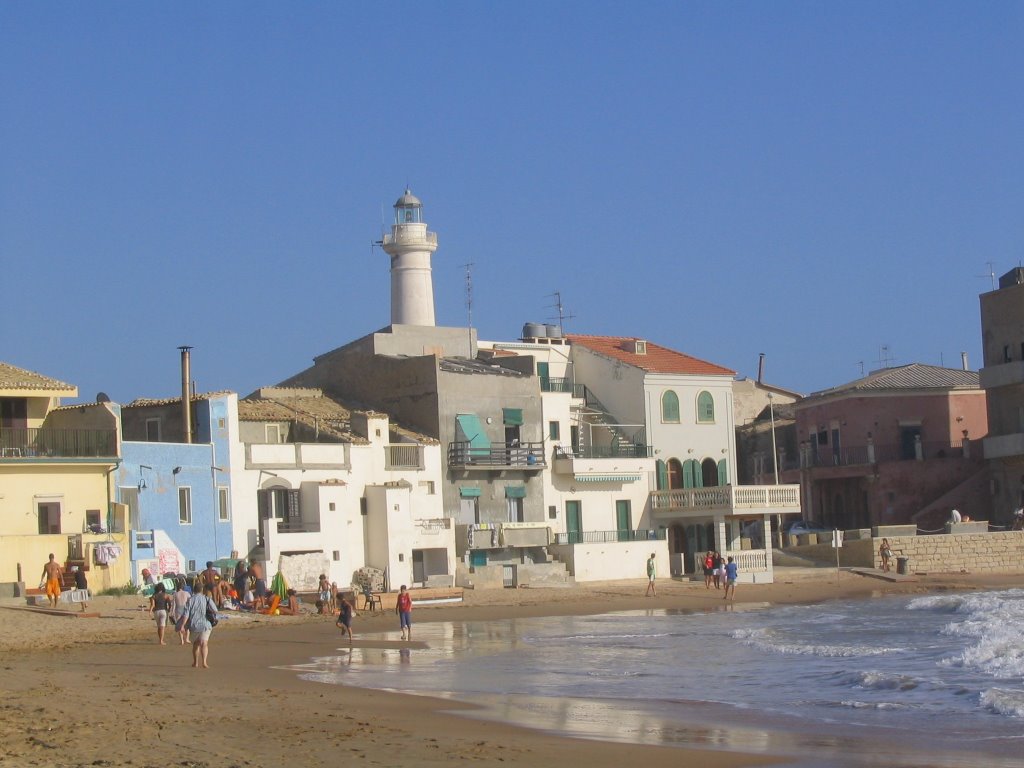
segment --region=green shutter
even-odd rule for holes
[[[656,478],[657,490],[665,490],[669,489],[669,482],[667,466],[663,460],[658,459],[656,462]]]
[[[718,486],[724,486],[728,484],[728,476],[727,459],[721,459],[718,463],[717,467],[718,471]]]
[[[519,426],[523,425],[523,409],[519,408],[503,408],[503,423],[508,426]]]
[[[456,418],[458,429],[462,434],[462,439],[470,443],[471,447],[477,449],[489,449],[490,443],[478,416],[474,414],[458,414]]]
[[[702,487],[702,475],[699,463],[696,460],[690,459],[684,462],[683,467],[683,482],[684,488],[691,488]]]
[[[461,486],[459,489],[460,498],[473,498],[481,496],[481,489],[478,487],[473,487]]]
[[[526,486],[505,486],[505,498],[526,498]]]

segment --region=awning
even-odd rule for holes
[[[574,475],[575,482],[602,482],[615,483],[634,482],[642,479],[642,475],[637,474],[633,475]]]
[[[526,486],[505,486],[505,498],[526,498]]]
[[[503,424],[510,426],[519,426],[523,425],[523,409],[519,408],[503,408]]]
[[[472,448],[490,449],[490,441],[484,430],[479,418],[476,414],[460,414],[456,416],[458,429],[462,434],[462,440],[470,443]]]
[[[477,487],[459,487],[459,494],[461,498],[472,498],[481,496],[481,489]]]

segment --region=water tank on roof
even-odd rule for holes
[[[562,338],[562,333],[559,325],[555,324],[546,324],[545,327],[546,331],[546,335],[551,338]]]
[[[538,338],[542,338],[547,336],[546,328],[544,324],[534,323],[528,323],[523,324],[522,339]]]

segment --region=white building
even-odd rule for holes
[[[264,388],[238,402],[240,441],[232,481],[235,510],[236,550],[266,564],[268,580],[280,569],[293,587],[313,589],[321,572],[342,587],[350,585],[357,570],[367,565],[385,572],[388,585],[451,586],[455,564],[454,535],[450,520],[444,518],[440,489],[442,460],[439,442],[390,424],[387,414],[351,411],[317,389]]]

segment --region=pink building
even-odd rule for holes
[[[939,528],[954,507],[975,519],[988,519],[991,503],[980,441],[988,432],[985,395],[976,372],[917,364],[879,370],[847,384],[813,394],[794,404],[799,456],[782,475],[782,482],[800,482],[804,518],[828,528],[853,529],[884,525],[917,523],[922,529]]]

